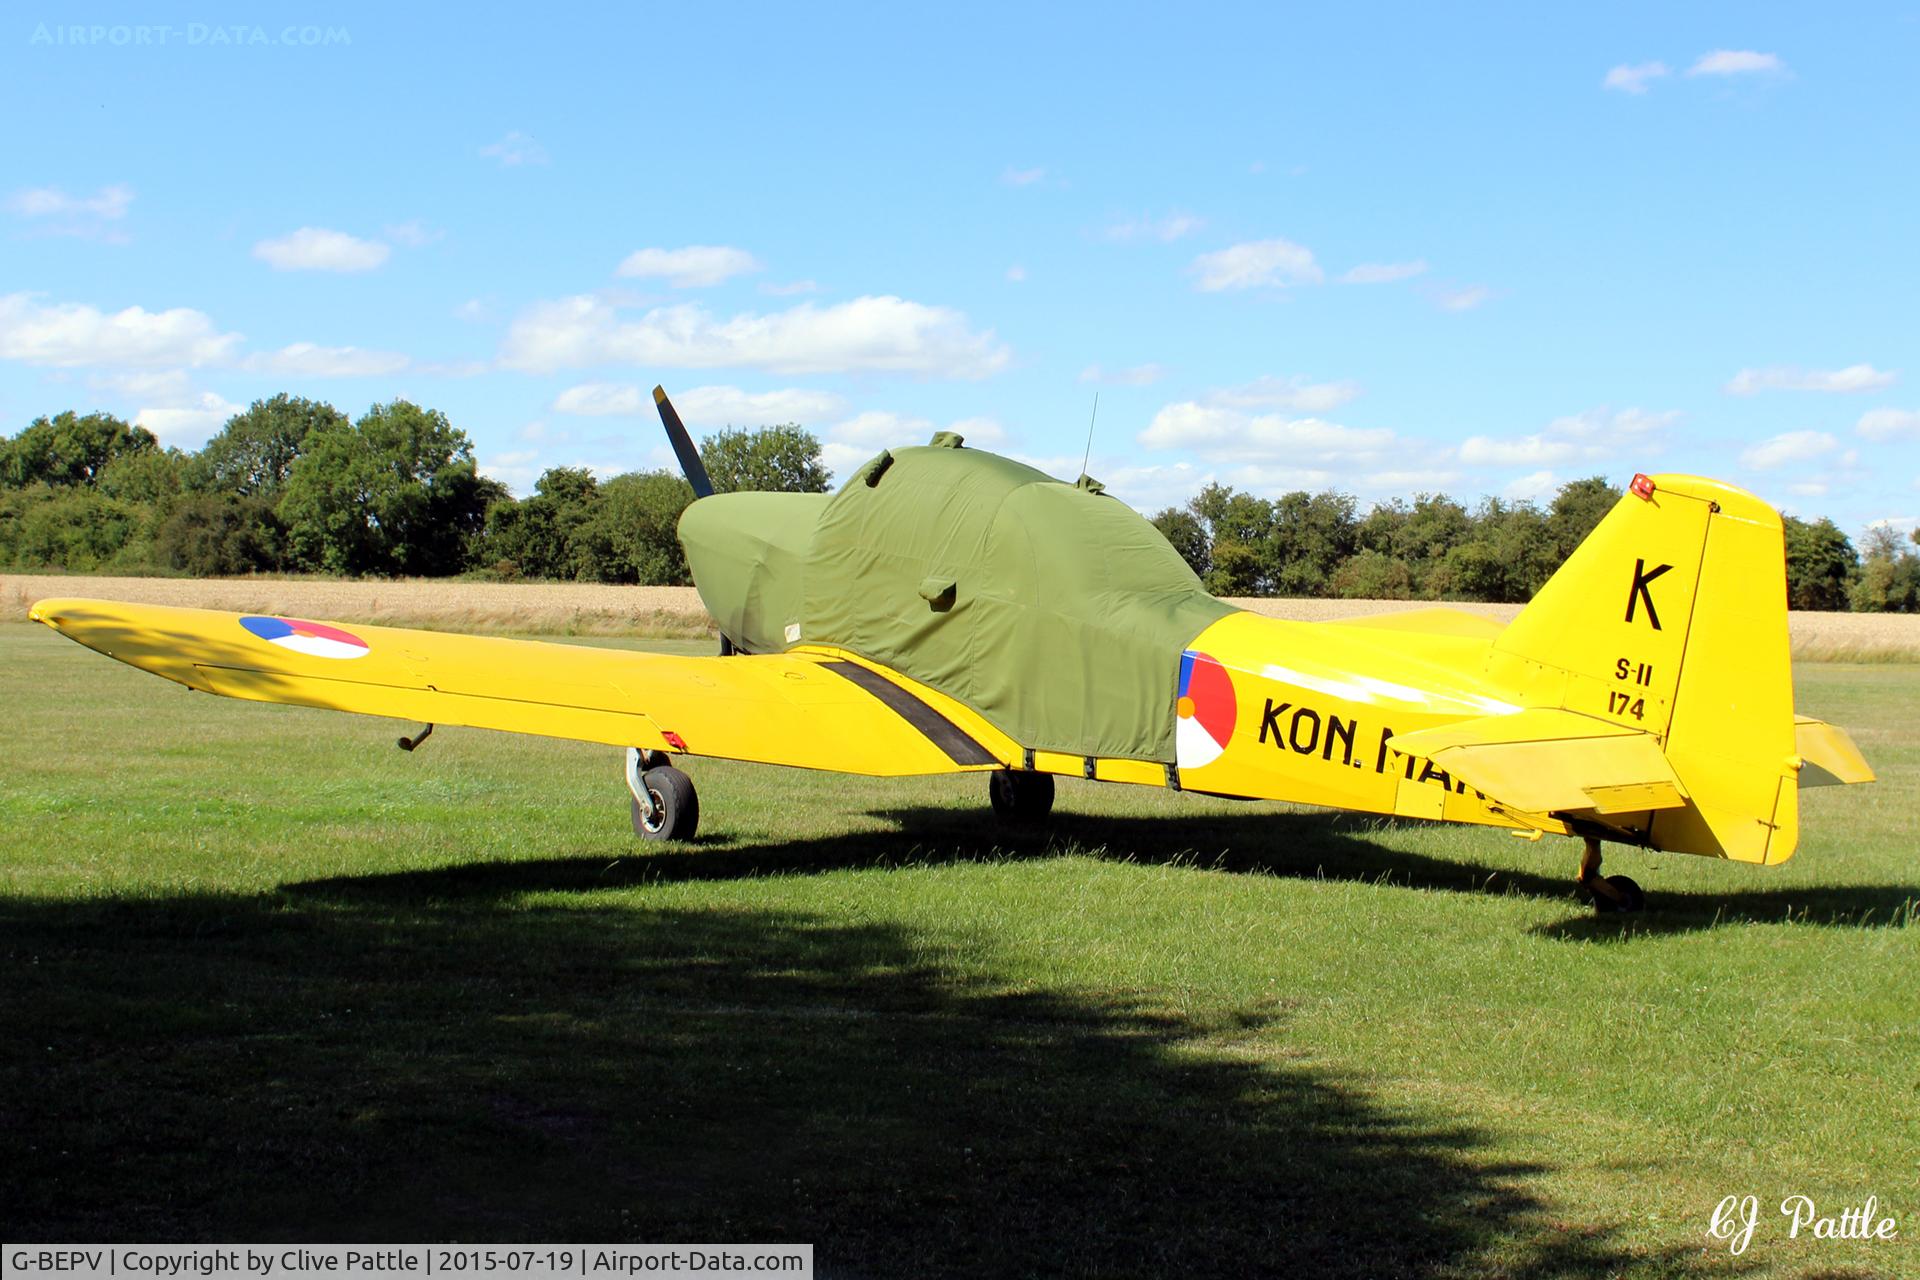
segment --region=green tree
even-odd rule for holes
[[[478,476],[469,439],[440,413],[403,401],[375,405],[349,428],[313,432],[291,467],[276,511],[286,527],[290,558],[299,567],[352,575],[445,575],[466,567],[474,543],[483,529],[486,508],[507,494],[500,483]]]
[[[501,501],[488,508],[479,559],[487,565],[525,577],[570,579],[580,575],[577,531],[592,516],[600,500],[599,486],[587,468],[564,467],[547,469],[538,480],[535,493],[522,501]]]
[[[1236,541],[1216,541],[1211,548],[1211,563],[1202,583],[1215,596],[1242,597],[1260,595],[1264,586],[1262,556],[1257,549]]]
[[[284,561],[285,530],[264,497],[214,493],[190,495],[178,504],[160,526],[154,538],[154,557],[163,565],[196,576],[236,575],[280,569]]]
[[[0,484],[15,488],[39,482],[55,486],[91,486],[110,462],[123,455],[154,450],[158,444],[151,432],[104,413],[81,415],[69,410],[54,416],[37,418],[13,438],[0,442]]]
[[[1355,498],[1326,491],[1312,496],[1302,491],[1285,494],[1271,504],[1272,527],[1262,546],[1265,578],[1276,595],[1311,597],[1329,595],[1331,578],[1341,563],[1354,551],[1356,543]]]
[[[162,518],[181,497],[192,462],[192,456],[173,448],[121,452],[111,459],[100,469],[95,485],[102,494],[128,504],[150,507]]]
[[[1153,516],[1150,520],[1198,576],[1204,577],[1210,567],[1210,544],[1206,530],[1190,510],[1167,508]]]
[[[717,493],[744,491],[826,492],[830,476],[821,460],[821,445],[817,438],[796,424],[784,424],[747,431],[730,427],[707,438],[701,446],[701,457]]]
[[[1547,521],[1556,556],[1555,565],[1564,560],[1591,532],[1621,498],[1623,492],[1598,475],[1568,482],[1560,487],[1549,509]]]
[[[1827,517],[1810,523],[1788,515],[1784,520],[1785,553],[1789,608],[1797,610],[1843,611],[1850,607],[1850,591],[1860,572],[1859,559],[1848,537]]]
[[[1851,599],[1854,610],[1869,612],[1920,612],[1920,557],[1907,545],[1907,540],[1884,523],[1870,529],[1863,543],[1859,577],[1852,588]]]
[[[1427,580],[1427,595],[1433,598],[1503,602],[1508,596],[1507,567],[1499,551],[1492,543],[1477,538],[1451,546],[1439,563],[1431,568]]]
[[[268,399],[256,400],[244,411],[229,418],[222,430],[207,442],[199,452],[191,482],[194,488],[277,501],[294,465],[315,434],[348,429],[349,418],[329,404],[281,393]]]
[[[601,486],[598,504],[577,533],[579,576],[592,580],[650,585],[685,585],[692,581],[676,529],[681,514],[694,499],[692,487],[681,477],[661,471],[617,475]]]
[[[1350,599],[1410,599],[1412,592],[1411,577],[1406,565],[1377,550],[1369,548],[1358,551],[1343,562],[1334,573],[1329,584],[1333,595]]]
[[[1475,512],[1473,540],[1491,550],[1501,566],[1498,587],[1487,587],[1494,593],[1472,597],[1510,603],[1525,603],[1542,587],[1562,560],[1551,532],[1550,517],[1529,502],[1510,503],[1489,496]]]
[[[64,485],[56,489],[48,486],[8,494],[9,504],[0,522],[8,527],[0,540],[8,545],[10,558],[18,564],[80,573],[139,567],[139,538],[144,516],[140,508],[104,496],[87,485]]]

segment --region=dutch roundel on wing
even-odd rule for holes
[[[1235,692],[1225,668],[1209,655],[1188,650],[1182,654],[1179,674],[1175,747],[1178,766],[1183,769],[1199,768],[1211,763],[1223,753],[1232,733],[1236,717]]]
[[[349,659],[363,657],[370,651],[367,643],[359,637],[339,627],[297,619],[262,616],[247,616],[240,619],[240,626],[255,636],[284,648],[310,656],[333,659]]]

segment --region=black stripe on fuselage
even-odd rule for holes
[[[996,763],[996,758],[957,726],[911,692],[870,669],[850,661],[832,660],[819,665],[860,686],[880,700],[936,745],[958,765],[966,766]]]

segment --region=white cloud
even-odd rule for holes
[[[1004,184],[1017,187],[1033,185],[1046,177],[1046,170],[1043,166],[1021,169],[1008,167],[1001,176],[1001,180]]]
[[[1456,470],[1427,467],[1413,470],[1389,470],[1369,473],[1361,478],[1363,485],[1376,492],[1434,492],[1456,483],[1464,477]]]
[[[670,399],[689,427],[758,426],[790,422],[815,423],[844,409],[843,400],[831,393],[802,389],[785,389],[766,392],[749,392],[733,386],[709,385],[673,392]],[[633,384],[586,383],[563,390],[553,403],[553,412],[584,416],[652,414],[652,395]]]
[[[817,282],[811,279],[803,279],[785,283],[763,283],[758,287],[761,293],[771,296],[793,296],[819,292],[821,287]]]
[[[1838,443],[1832,435],[1824,432],[1806,430],[1778,434],[1740,454],[1741,465],[1754,469],[1771,469],[1788,463],[1810,461],[1834,450]]]
[[[974,331],[960,311],[886,296],[867,296],[825,308],[806,303],[774,314],[739,313],[724,320],[694,304],[652,309],[635,319],[625,319],[605,300],[585,295],[534,304],[513,321],[503,345],[502,362],[508,367],[537,372],[602,364],[689,368],[750,367],[781,373],[888,372],[975,379],[997,372],[1011,360],[1010,352],[989,330]]]
[[[1107,486],[1107,492],[1146,515],[1170,507],[1181,507],[1213,478],[1212,473],[1185,462],[1153,465],[1119,464],[1108,458],[1096,458],[1090,464],[1091,472]],[[1073,459],[1067,465],[1077,473],[1079,459]]]
[[[615,274],[623,278],[663,278],[674,288],[706,287],[717,285],[734,276],[759,271],[762,266],[752,254],[742,249],[726,246],[692,245],[676,249],[646,248],[634,252],[620,263]]]
[[[1428,265],[1423,259],[1397,263],[1362,263],[1350,269],[1340,277],[1340,282],[1347,284],[1374,284],[1391,283],[1417,276],[1428,271]]]
[[[925,443],[938,428],[930,419],[885,411],[865,411],[827,428],[827,436],[835,442],[864,447],[863,459],[875,448]]]
[[[163,404],[177,404],[186,402],[189,394],[189,375],[183,369],[126,371],[92,376],[88,380],[93,387],[113,390],[132,399]]]
[[[1582,449],[1571,441],[1550,439],[1542,433],[1522,437],[1503,439],[1485,436],[1468,437],[1459,447],[1459,459],[1468,465],[1489,466],[1550,466],[1563,464],[1581,456]]]
[[[1610,69],[1602,82],[1604,88],[1637,95],[1645,93],[1649,81],[1670,75],[1670,68],[1658,60],[1637,64],[1620,64]]]
[[[412,364],[408,356],[398,353],[351,347],[327,347],[308,342],[296,342],[273,352],[260,353],[248,358],[243,364],[249,370],[293,377],[355,377],[392,375],[408,368]]]
[[[1510,501],[1540,501],[1552,497],[1559,489],[1559,481],[1552,470],[1539,470],[1520,477],[1512,481],[1503,488],[1501,496]]]
[[[826,469],[837,478],[845,476],[848,472],[875,456],[876,449],[832,440],[824,440],[822,444],[821,460]]]
[[[1632,407],[1616,411],[1603,407],[1553,419],[1546,429],[1546,434],[1565,439],[1602,441],[1623,438],[1639,440],[1652,436],[1677,422],[1682,415],[1676,410],[1654,412]]]
[[[1711,75],[1731,75],[1784,70],[1784,63],[1774,54],[1743,50],[1715,50],[1700,56],[1688,71],[1688,76]]]
[[[1087,366],[1078,377],[1081,382],[1104,385],[1143,387],[1159,381],[1165,374],[1164,367],[1154,362],[1120,369],[1108,370],[1097,364]]]
[[[1474,436],[1462,442],[1458,450],[1459,461],[1473,466],[1550,468],[1576,462],[1592,462],[1607,458],[1626,446],[1645,453],[1658,451],[1664,431],[1680,419],[1679,411],[1648,411],[1636,407],[1617,410],[1601,407],[1553,419],[1541,433],[1509,438]]]
[[[7,210],[15,215],[27,218],[47,218],[117,220],[124,218],[134,197],[132,188],[122,183],[102,187],[92,196],[70,195],[61,189],[49,187],[22,190],[9,197],[5,203]]]
[[[421,219],[416,218],[402,223],[388,225],[383,230],[386,237],[390,240],[401,245],[412,248],[422,247],[443,238],[444,231],[428,228]]]
[[[839,396],[824,391],[790,388],[764,392],[751,392],[727,385],[711,385],[692,388],[672,396],[673,403],[688,424],[719,426],[755,426],[794,422],[803,424],[814,423],[843,411],[844,403]]]
[[[337,272],[359,272],[377,268],[390,257],[391,247],[382,242],[366,240],[341,232],[322,228],[304,227],[280,238],[259,241],[253,248],[253,256],[267,262],[277,270],[311,270]]]
[[[1122,243],[1147,240],[1170,244],[1205,226],[1205,218],[1174,210],[1160,218],[1150,214],[1123,220],[1107,227],[1104,232],[1105,239]]]
[[[243,406],[227,401],[216,393],[204,392],[181,406],[141,408],[133,423],[149,430],[165,444],[187,447],[196,447],[217,431],[231,416],[242,411]]]
[[[1855,426],[1858,433],[1872,440],[1920,439],[1920,411],[1911,411],[1883,408],[1866,412]]]
[[[432,377],[451,378],[466,378],[477,377],[490,371],[491,367],[487,362],[476,360],[457,360],[453,361],[426,361],[410,363],[408,367],[418,374]]]
[[[505,484],[517,496],[524,496],[532,491],[543,468],[538,465],[540,455],[537,450],[521,450],[483,455],[477,460],[478,473]]]
[[[1491,298],[1492,292],[1486,285],[1472,285],[1464,287],[1440,291],[1434,298],[1440,308],[1447,311],[1460,312],[1476,308]]]
[[[866,462],[880,449],[925,444],[937,431],[944,430],[960,434],[973,447],[996,446],[1007,440],[1007,432],[996,420],[984,417],[971,417],[955,420],[943,428],[930,418],[888,411],[867,410],[825,428],[822,438],[822,463],[838,476]]]
[[[481,148],[479,152],[481,156],[496,159],[502,167],[513,167],[532,164],[547,164],[549,157],[545,149],[529,135],[519,130],[512,130],[498,141]]]
[[[30,293],[0,294],[0,357],[37,365],[61,367],[112,365],[194,367],[227,362],[243,339],[239,334],[218,333],[208,315],[185,307],[154,313],[135,306],[110,314],[83,304],[40,305]]]
[[[1015,264],[1008,267],[1005,273],[1006,280],[1013,283],[1024,283],[1027,278],[1027,270],[1022,264]]]
[[[1264,376],[1249,383],[1212,392],[1207,397],[1208,404],[1245,409],[1269,408],[1311,413],[1325,412],[1355,399],[1362,391],[1357,383],[1350,381],[1314,383],[1299,375],[1286,378]]]
[[[564,389],[551,405],[554,412],[582,416],[620,416],[639,414],[652,398],[644,395],[640,387],[630,384],[588,383]]]
[[[1309,249],[1289,241],[1277,239],[1244,243],[1197,257],[1191,267],[1198,289],[1210,292],[1264,287],[1281,288],[1301,284],[1316,284],[1322,282],[1323,274]]]
[[[946,429],[962,436],[967,443],[976,446],[1000,444],[1006,440],[1007,433],[998,420],[982,416],[977,416],[954,420]]]
[[[1378,465],[1390,460],[1398,439],[1391,430],[1353,428],[1311,417],[1290,418],[1277,414],[1256,415],[1242,408],[1186,401],[1164,406],[1137,439],[1148,448],[1187,448],[1222,462],[1279,462],[1289,466],[1305,465],[1356,468]]]
[[[460,320],[471,322],[478,322],[491,317],[491,306],[480,298],[472,298],[454,307],[453,315]]]
[[[1878,389],[1892,385],[1897,379],[1897,372],[1877,370],[1868,364],[1858,364],[1837,370],[1829,371],[1803,369],[1796,366],[1778,366],[1742,369],[1724,387],[1729,394],[1746,395],[1765,390],[1793,390],[1847,393]]]

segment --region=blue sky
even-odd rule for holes
[[[1182,500],[1210,478],[1264,494],[1332,487],[1372,500],[1426,490],[1539,497],[1578,475],[1690,470],[1747,486],[1788,511],[1831,515],[1852,533],[1920,510],[1920,2],[1829,11],[1760,5],[1534,6],[605,6],[535,16],[511,7],[300,6],[18,5],[0,23],[0,99],[8,122],[0,180],[0,432],[69,406],[137,416],[170,442],[193,447],[249,400],[286,389],[355,411],[400,396],[442,409],[474,438],[483,466],[521,491],[549,464],[621,470],[670,464],[646,391],[664,382],[695,430],[796,419],[821,436],[836,467],[956,425],[971,441],[1076,475],[1097,391],[1092,472],[1144,510]]]

